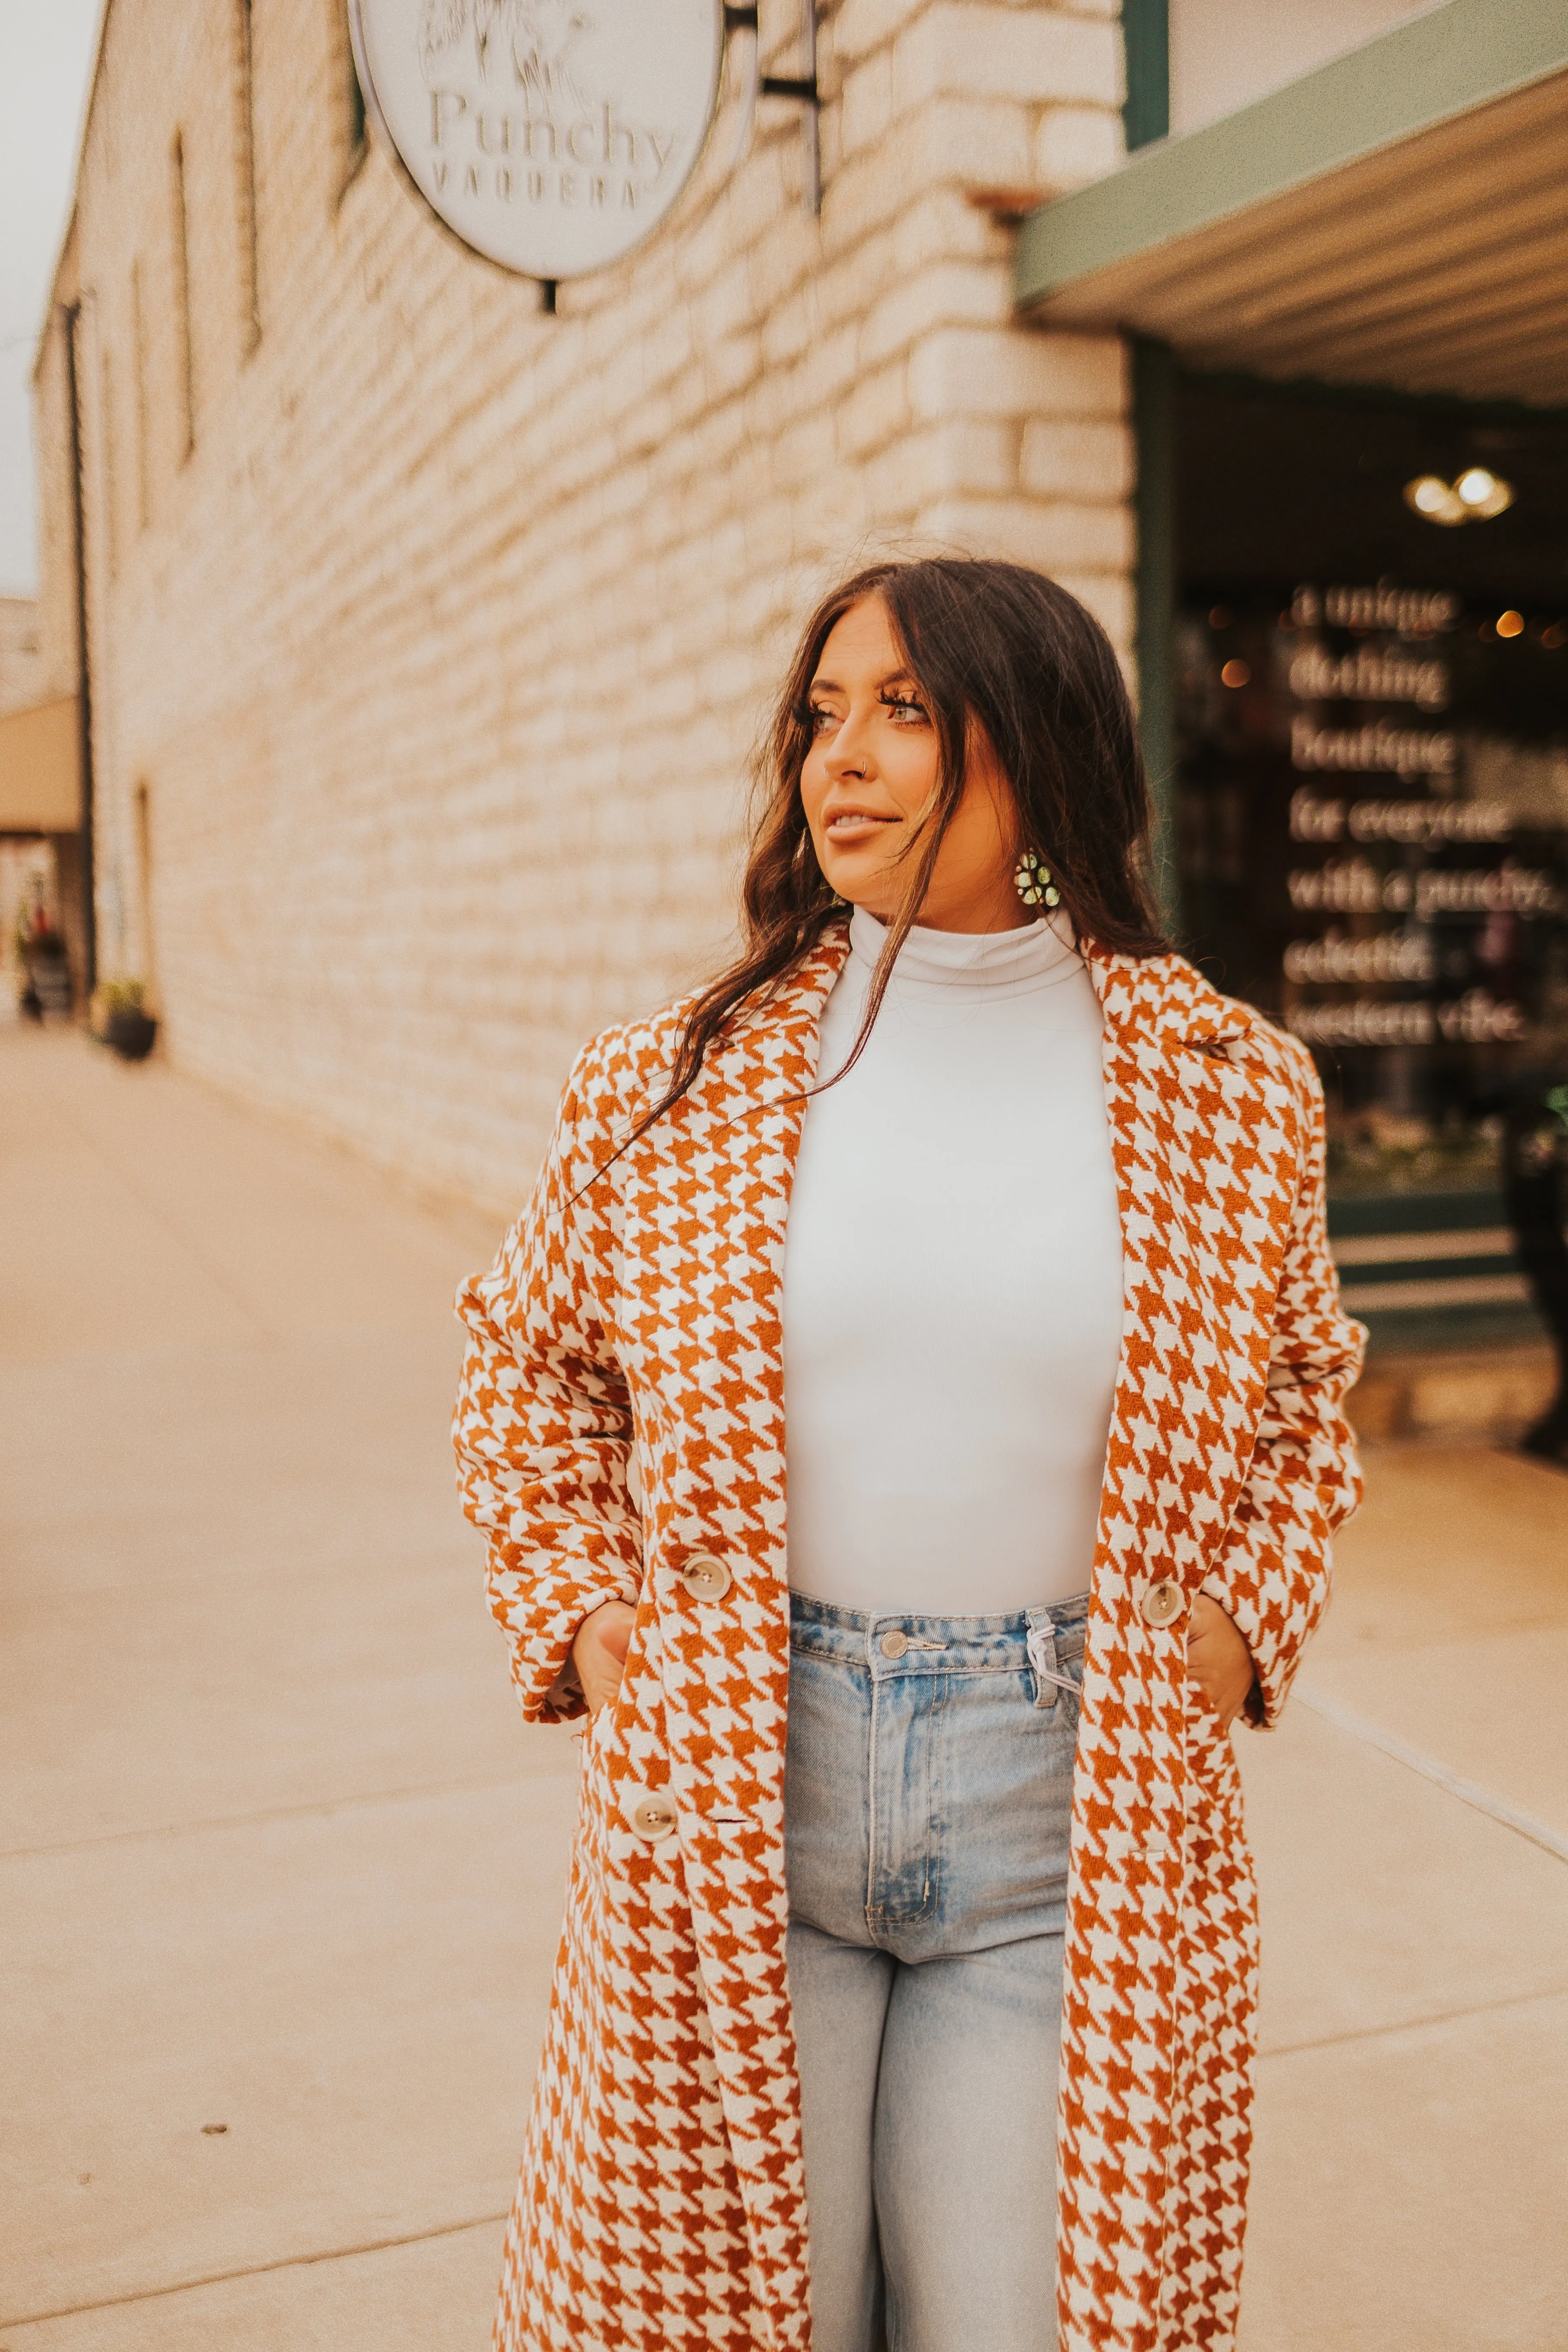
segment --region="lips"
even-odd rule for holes
[[[846,840],[867,835],[874,828],[898,824],[898,818],[863,810],[849,809],[836,811],[826,819],[824,832],[828,839]]]

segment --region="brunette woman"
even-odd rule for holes
[[[590,1717],[564,1936],[506,2262],[496,2340],[502,2352],[676,2347],[871,2352],[1101,2352],[1231,2343],[1245,2215],[1257,1925],[1230,1724],[1274,1722],[1328,1591],[1330,1538],[1359,1491],[1344,1401],[1362,1337],[1341,1312],[1324,1238],[1321,1097],[1307,1054],[1167,950],[1150,898],[1147,793],[1125,687],[1104,633],[1066,591],[1021,567],[953,560],[873,568],[845,583],[813,615],[778,704],[737,963],[703,992],[596,1040],[576,1062],[535,1194],[492,1270],[462,1294],[471,1342],[458,1420],[467,1509],[489,1536],[489,1589],[530,1718]]]

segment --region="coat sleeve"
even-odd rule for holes
[[[590,1181],[616,1148],[615,1121],[603,1109],[611,1090],[593,1075],[596,1050],[590,1046],[573,1070],[532,1197],[489,1273],[470,1278],[458,1292],[457,1310],[469,1335],[453,1425],[460,1494],[466,1514],[489,1538],[488,1584],[490,1607],[510,1640],[512,1672],[526,1718],[551,1721],[583,1712],[581,1698],[554,1691],[584,1617],[608,1599],[637,1601],[641,1575],[641,1527],[627,1488],[633,1424],[627,1385],[613,1351],[598,1295],[610,1262],[609,1185]]]
[[[1366,1333],[1342,1312],[1326,1233],[1325,1130],[1321,1088],[1309,1055],[1292,1041],[1304,1140],[1299,1185],[1277,1300],[1265,1400],[1251,1463],[1217,1562],[1203,1587],[1229,1612],[1251,1649],[1257,1678],[1246,1713],[1254,1725],[1270,1727],[1277,1722],[1305,1646],[1327,1603],[1331,1582],[1331,1538],[1361,1501],[1362,1483],[1354,1436],[1343,1406],[1363,1360]]]

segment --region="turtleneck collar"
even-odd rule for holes
[[[917,927],[910,929],[896,962],[892,982],[900,992],[973,989],[996,994],[1021,994],[1064,981],[1084,968],[1064,911],[1059,910],[1005,932],[963,933]],[[887,942],[887,928],[862,908],[854,910],[849,935],[852,959],[870,972]]]

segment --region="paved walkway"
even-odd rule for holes
[[[0,2269],[0,2352],[481,2352],[552,1950],[576,1774],[571,1741],[521,1727],[479,1591],[478,1544],[456,1515],[445,1426],[458,1349],[449,1295],[497,1238],[486,1221],[424,1211],[354,1162],[153,1065],[126,1070],[69,1035],[0,1031],[0,1443],[4,1447],[4,2035],[10,2179]],[[1276,1738],[1241,1739],[1266,1904],[1265,2052],[1245,2352],[1562,2352],[1568,2293],[1568,1477],[1484,1454],[1385,1452],[1373,1460],[1371,1504],[1342,1549],[1340,1598],[1307,1673],[1311,1697]]]

